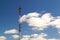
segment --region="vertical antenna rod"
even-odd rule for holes
[[[19,30],[18,29],[19,35],[19,39],[17,40],[20,40],[21,36],[20,37],[21,27],[21,23],[18,22]],[[18,17],[19,15],[18,21],[20,17],[21,19],[21,8],[19,8],[18,11]]]

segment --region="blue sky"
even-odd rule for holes
[[[3,33],[7,30],[13,29],[17,29],[18,31],[18,8],[21,7],[22,9],[22,13],[21,11],[22,15],[30,13],[35,12],[41,13],[43,15],[45,13],[50,13],[54,16],[57,17],[55,16],[60,16],[60,0],[0,0],[0,36],[4,36],[9,37],[11,36],[11,34],[7,35],[9,34],[5,34]],[[36,33],[38,34],[42,32],[47,34],[49,35],[45,38],[60,38],[60,35],[56,32],[59,31],[55,28],[50,26],[49,28],[45,29],[42,31],[35,32],[37,31],[33,32],[30,27],[29,28],[26,22],[25,21],[22,25],[23,26],[22,29],[21,33],[22,32],[21,34],[23,35],[28,34],[28,35]],[[7,40],[14,40],[9,38],[8,38]],[[29,32],[27,32],[28,29]],[[44,13],[43,14],[43,12],[44,12]],[[49,29],[49,30],[48,31],[48,29]],[[52,30],[52,31],[51,32],[51,30]],[[51,33],[51,34],[50,35],[50,33]]]

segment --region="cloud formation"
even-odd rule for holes
[[[23,40],[45,40],[47,39],[43,37],[48,35],[47,34],[41,33],[42,34],[38,34],[26,35],[22,35],[24,36],[20,39]]]
[[[12,36],[14,39],[18,39],[19,37],[19,35],[12,35]]]
[[[27,22],[30,28],[31,26],[32,28],[32,30],[38,30],[36,31],[41,30],[43,30],[51,25],[52,27],[56,27],[58,30],[59,35],[60,33],[60,29],[59,31],[60,27],[60,16],[55,16],[57,17],[52,16],[51,13],[46,13],[42,15],[42,14],[35,12],[31,13],[29,13],[25,15],[22,16],[19,20],[20,23],[25,22]],[[42,33],[38,34],[34,34],[28,35],[22,35],[21,40],[60,40],[60,39],[52,38],[50,39],[44,38],[49,35],[48,34]],[[18,30],[14,29],[9,29],[11,30],[7,30],[3,33],[8,34],[15,34],[13,35],[12,36],[13,39],[18,39],[19,37],[20,36],[15,33],[18,33]],[[0,36],[0,40],[5,40],[8,39],[4,36]]]
[[[60,40],[60,39],[52,38],[50,39],[46,39],[49,40]]]
[[[20,39],[23,40],[60,40],[60,39],[52,38],[48,39],[44,37],[49,36],[47,34],[43,33],[39,34],[35,34],[27,35],[22,35],[24,36]]]
[[[51,25],[52,26],[57,27],[55,28],[60,29],[60,16],[55,17],[50,14],[52,13],[46,13],[42,15],[42,14],[35,12],[31,13],[26,14],[28,15],[23,15],[19,20],[20,23],[24,22],[24,21],[28,23],[29,26],[32,26],[32,29],[35,30],[43,30],[49,26]]]
[[[18,30],[14,29],[9,29],[11,30],[7,30],[3,33],[8,34],[14,34],[18,33]]]
[[[0,40],[5,40],[8,39],[4,36],[0,36]]]

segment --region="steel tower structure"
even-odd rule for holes
[[[17,35],[19,35],[19,39],[18,40],[22,39],[21,38],[21,23],[19,23],[19,20],[18,22],[18,27],[19,25],[18,30],[19,34]],[[18,20],[21,18],[21,8],[18,8]]]

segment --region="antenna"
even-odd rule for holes
[[[19,29],[18,30],[19,34],[17,35],[19,35],[19,39],[17,40],[20,40],[21,36],[20,37],[21,32],[20,34],[21,30],[21,23],[18,22]],[[18,8],[18,21],[19,19],[20,17],[21,19],[21,8]]]

